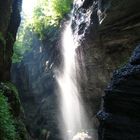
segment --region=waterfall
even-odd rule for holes
[[[88,134],[87,129],[89,128],[89,124],[88,121],[84,107],[83,101],[80,94],[80,87],[78,83],[78,79],[80,71],[79,68],[79,64],[77,58],[78,57],[76,52],[77,44],[78,44],[76,40],[74,40],[74,36],[73,35],[71,26],[71,22],[69,22],[66,26],[63,33],[62,40],[62,49],[63,61],[63,65],[60,71],[60,73],[57,77],[58,85],[59,85],[60,99],[60,103],[61,117],[60,121],[63,138],[63,140],[77,140],[77,138],[81,138],[81,140],[84,140],[84,138],[91,138]]]

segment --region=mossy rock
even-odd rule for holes
[[[7,102],[7,98],[3,95],[3,91],[1,89],[0,92],[0,139],[3,140],[16,140],[16,133],[14,123],[12,116],[10,112],[10,107],[8,103]]]
[[[15,120],[14,123],[17,133],[16,138],[16,140],[27,140],[28,138],[27,137],[27,133],[24,123],[20,120]]]
[[[5,82],[7,83],[1,83],[4,93],[4,94],[8,99],[8,101],[11,107],[10,109],[14,117],[18,117],[20,115],[21,111],[22,111],[20,102],[17,89],[15,88],[17,87],[13,86],[15,85],[9,82]]]
[[[17,89],[16,88],[12,83],[8,82],[4,83],[0,83],[0,138],[3,138],[0,140],[27,140],[27,131],[25,126],[23,122],[23,119],[24,113],[22,108],[20,102]],[[3,117],[4,116],[6,117]],[[3,125],[5,126],[2,126]]]

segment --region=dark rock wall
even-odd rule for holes
[[[2,95],[2,92],[5,99],[6,97],[6,100],[10,109],[11,117],[12,115],[11,122],[14,122],[13,126],[14,126],[16,133],[16,139],[21,140],[26,140],[28,139],[28,135],[24,124],[24,112],[20,103],[20,100],[18,96],[18,93],[15,86],[11,83],[9,82],[10,80],[10,72],[12,59],[13,49],[13,45],[15,41],[16,37],[16,35],[20,22],[20,15],[22,0],[0,0],[0,91]],[[5,130],[2,131],[6,132],[7,131],[5,127]],[[3,122],[6,122],[7,120],[3,120]],[[6,119],[7,116],[5,116],[5,119]],[[2,140],[4,139],[2,138],[1,138]],[[2,133],[1,131],[0,134]]]
[[[26,120],[26,124],[30,133],[30,134],[33,139],[42,140],[46,140],[46,137],[49,137],[50,140],[59,140],[60,135],[59,135],[57,118],[59,113],[58,108],[57,95],[58,97],[57,90],[57,85],[55,77],[55,74],[56,66],[58,66],[60,58],[59,45],[58,38],[54,41],[49,42],[50,38],[51,37],[47,37],[43,42],[38,40],[37,35],[35,38],[34,36],[32,47],[33,47],[31,51],[26,52],[21,63],[15,64],[12,65],[12,80],[17,86],[19,90],[22,104],[25,111]]]
[[[108,86],[105,91],[105,96],[103,97],[104,101],[103,108],[97,115],[100,121],[99,134],[99,140],[139,140],[140,138],[140,127],[139,122],[140,124],[139,114],[140,100],[139,102],[140,94],[139,96],[140,90],[140,83],[139,85],[140,77],[140,46],[138,46],[135,50],[127,65],[126,65],[122,68],[114,72],[113,77],[110,84]]]
[[[20,24],[20,15],[22,0],[6,0],[4,1],[0,1],[0,59],[0,81],[9,81],[10,79],[10,74],[11,60],[13,52],[13,45],[15,41],[16,37],[16,35],[18,28]]]
[[[110,80],[112,76],[113,71],[117,68],[122,67],[126,63],[129,58],[132,51],[135,47],[140,41],[140,12],[139,8],[140,2],[139,0],[134,1],[128,0],[93,0],[89,1],[85,0],[79,4],[75,3],[74,7],[73,16],[73,23],[72,25],[75,36],[78,37],[82,44],[79,46],[79,50],[83,51],[84,65],[87,77],[85,81],[84,79],[82,84],[83,88],[83,92],[82,93],[87,103],[88,108],[86,109],[90,111],[91,120],[94,119],[96,114],[101,106],[101,98],[104,93],[104,89]],[[95,121],[95,127],[96,125],[96,119]]]
[[[82,75],[81,79],[81,88],[82,86],[81,94],[82,94],[87,106],[87,111],[89,114],[91,121],[97,129],[98,123],[96,119],[96,114],[102,105],[101,102],[102,95],[104,95],[104,89],[110,80],[115,69],[123,66],[127,61],[132,51],[135,47],[140,41],[140,12],[139,8],[140,2],[139,0],[132,1],[132,0],[78,0],[74,2],[74,7],[72,15],[72,25],[74,36],[81,42],[77,50],[81,64]],[[51,134],[51,140],[55,139],[59,139],[58,132],[56,128],[57,124],[56,125],[57,120],[56,117],[58,113],[56,101],[57,97],[55,90],[56,88],[56,83],[54,75],[54,69],[59,63],[59,48],[53,46],[60,46],[59,42],[55,42],[49,47],[47,39],[44,46],[45,48],[41,53],[38,47],[41,44],[35,45],[34,52],[27,53],[22,63],[13,67],[13,81],[18,84],[20,91],[22,100],[25,110],[27,118],[26,122],[31,132],[32,137],[36,138],[45,139],[45,137]],[[103,135],[102,126],[100,128],[100,134]],[[104,115],[108,120],[108,111]],[[112,134],[108,131],[110,135],[115,134],[114,131]],[[119,121],[120,117],[115,116]],[[125,119],[125,117],[121,119]],[[100,135],[100,139],[102,139]]]

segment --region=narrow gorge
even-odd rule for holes
[[[0,140],[140,140],[140,122],[139,113],[140,75],[140,0],[122,0],[31,0],[0,0],[0,92]]]

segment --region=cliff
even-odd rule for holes
[[[20,140],[27,140],[27,132],[24,123],[23,124],[24,118],[24,114],[21,106],[19,97],[16,88],[10,81],[11,74],[10,73],[12,59],[13,51],[13,45],[15,41],[16,37],[17,30],[20,23],[20,14],[22,1],[18,0],[6,0],[4,1],[0,1],[0,136],[1,140],[6,140],[4,139],[13,140],[13,139]]]
[[[83,94],[85,101],[89,104],[87,109],[91,117],[91,121],[95,123],[95,128],[98,124],[96,118],[96,114],[101,106],[102,108],[101,98],[104,93],[104,89],[111,78],[114,70],[121,67],[126,63],[130,56],[132,51],[135,47],[135,46],[139,44],[140,40],[140,33],[139,35],[140,27],[140,14],[139,7],[140,1],[138,0],[135,1],[127,0],[124,1],[120,0],[115,1],[111,0],[93,0],[91,1],[87,0],[77,2],[74,4],[73,19],[73,23],[72,25],[75,36],[81,41],[81,45],[79,47],[79,51],[83,51],[83,57],[82,59],[85,67],[84,71],[87,75],[86,80],[83,80],[82,84],[83,90]]]
[[[85,101],[87,107],[87,111],[90,117],[91,124],[98,130],[98,122],[96,118],[96,115],[100,108],[106,108],[98,115],[100,119],[99,139],[113,139],[120,140],[120,134],[124,134],[123,139],[127,135],[126,131],[136,134],[136,131],[130,128],[126,129],[128,126],[134,128],[135,121],[130,123],[129,115],[131,116],[130,108],[133,101],[130,100],[133,92],[128,95],[123,95],[123,91],[121,91],[119,85],[118,86],[117,91],[112,88],[106,90],[106,94],[104,98],[104,104],[102,104],[102,97],[105,93],[104,90],[111,78],[114,70],[121,67],[127,63],[132,51],[140,41],[140,11],[139,9],[140,1],[138,0],[133,1],[131,0],[77,0],[74,3],[72,15],[72,27],[74,36],[80,43],[77,52],[81,66],[82,75],[81,76],[81,93]],[[56,117],[58,113],[57,102],[57,92],[54,90],[57,88],[55,78],[55,69],[60,63],[60,54],[59,50],[61,45],[58,39],[51,42],[51,38],[47,38],[43,44],[43,45],[37,42],[34,45],[33,51],[25,54],[23,61],[17,65],[13,65],[13,80],[17,85],[20,91],[20,96],[25,109],[26,119],[26,124],[28,124],[28,128],[33,138],[43,139],[50,134],[50,139],[61,139],[59,134],[57,121]],[[133,69],[134,66],[129,64],[123,69],[119,71],[117,75],[123,75],[124,69]],[[129,86],[121,82],[121,89]],[[114,76],[117,82],[119,76]],[[135,85],[137,85],[139,81],[134,81]],[[127,77],[124,76],[124,82]],[[125,112],[125,116],[121,114]],[[41,48],[37,47],[41,45]],[[132,77],[136,79],[136,76]],[[135,96],[133,100],[136,100]],[[104,135],[104,129],[106,133]],[[135,106],[134,108],[136,113]],[[134,116],[135,120],[136,116]]]
[[[38,37],[35,35],[34,40],[33,38],[32,50],[25,53],[21,62],[22,63],[16,63],[12,65],[12,70],[11,68],[12,76],[12,81],[15,83],[19,90],[21,102],[22,102],[25,113],[26,119],[25,117],[25,122],[32,138],[35,139],[42,140],[46,140],[46,138],[49,134],[50,139],[52,140],[61,139],[58,137],[60,137],[57,118],[59,113],[58,110],[58,104],[57,100],[58,98],[57,89],[57,85],[55,77],[55,72],[56,68],[59,64],[60,57],[59,46],[60,42],[58,42],[59,38],[59,36],[58,35],[56,39],[52,41],[51,40],[53,36],[52,34],[51,37],[47,36],[43,41],[39,41]],[[54,34],[54,32],[51,33]]]
[[[9,0],[9,1],[7,0],[3,2],[1,0],[0,5],[0,54],[1,58],[0,63],[0,81],[6,81],[10,80],[10,76],[11,60],[13,53],[13,45],[15,41],[16,37],[16,35],[18,28],[19,27],[21,18],[20,17],[21,5],[22,1],[18,0],[13,0],[15,1]]]
[[[111,82],[105,90],[105,95],[103,98],[104,101],[103,106],[103,110],[98,113],[98,117],[100,121],[99,134],[99,139],[102,140],[108,140],[113,139],[118,140],[122,139],[129,140],[136,140],[140,139],[139,130],[139,121],[140,123],[139,116],[139,103],[140,105],[139,98],[139,84],[140,64],[140,46],[138,46],[133,53],[128,63],[122,68],[114,72]]]

